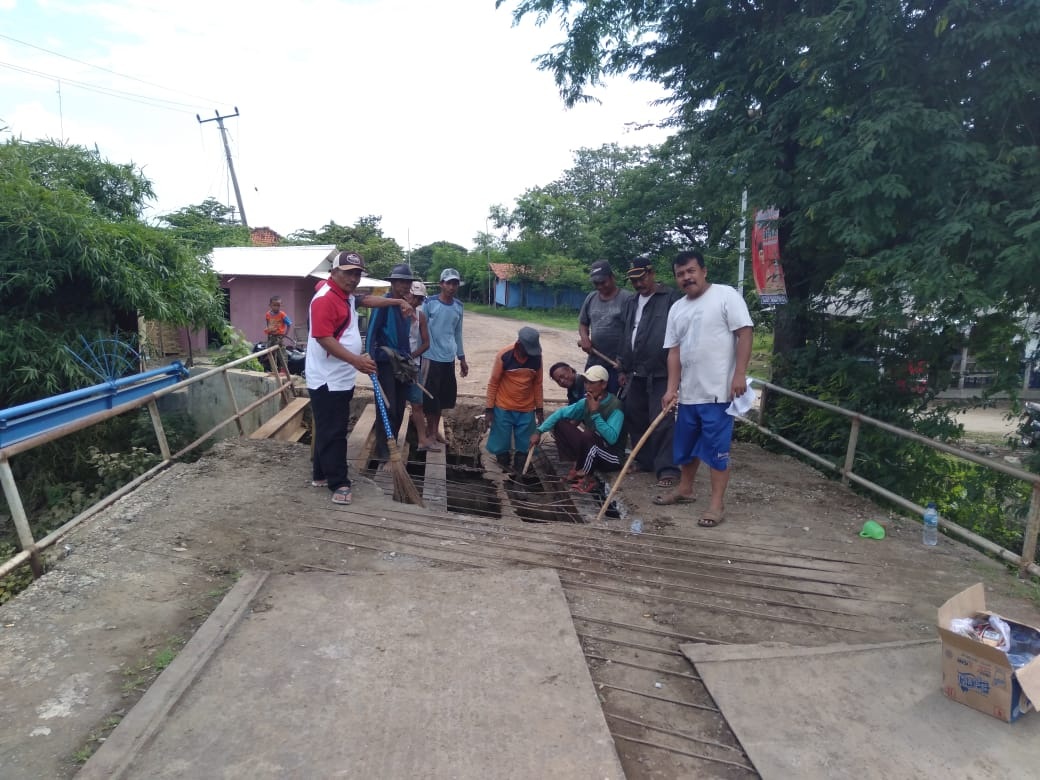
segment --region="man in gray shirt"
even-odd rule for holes
[[[590,266],[590,279],[596,290],[585,298],[579,313],[579,346],[589,355],[585,368],[600,365],[608,370],[608,391],[616,395],[619,389],[618,376],[618,366],[625,334],[625,319],[626,305],[633,296],[632,292],[618,287],[610,263],[605,260],[597,260]]]

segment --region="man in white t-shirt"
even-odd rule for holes
[[[734,287],[708,283],[704,257],[698,250],[679,252],[673,263],[676,284],[686,296],[675,302],[669,311],[664,344],[668,351],[668,386],[662,401],[663,408],[678,399],[678,414],[673,436],[673,459],[682,471],[676,491],[656,497],[654,503],[664,505],[688,503],[695,499],[694,482],[700,462],[705,460],[710,470],[711,495],[708,508],[702,513],[698,525],[709,528],[718,526],[724,519],[724,495],[729,479],[729,459],[733,420],[725,411],[732,399],[747,392],[746,372],[751,356],[753,324],[745,302]]]

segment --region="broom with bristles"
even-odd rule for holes
[[[407,472],[406,466],[403,461],[395,439],[392,432],[382,390],[374,373],[371,377],[375,391],[375,397],[379,414],[384,426],[387,446],[389,453],[389,466],[393,478],[394,488],[393,500],[425,507],[422,498]]]

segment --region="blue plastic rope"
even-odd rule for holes
[[[392,434],[387,412],[383,400],[381,388],[375,375],[370,375],[375,389],[375,393],[378,410],[384,425],[386,437],[388,442],[394,439]]]

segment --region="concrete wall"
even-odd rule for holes
[[[229,397],[223,376],[218,375],[190,385],[159,400],[160,412],[182,412],[188,414],[194,419],[199,436],[234,413],[234,406]],[[231,369],[227,372],[231,382],[238,408],[243,409],[264,395],[274,390],[277,385],[273,377],[263,373]],[[281,396],[277,395],[244,416],[242,422],[245,435],[249,435],[280,410],[282,406]],[[239,436],[237,426],[233,422],[214,434],[214,440]],[[209,367],[192,368],[190,372],[193,376],[209,371]]]

